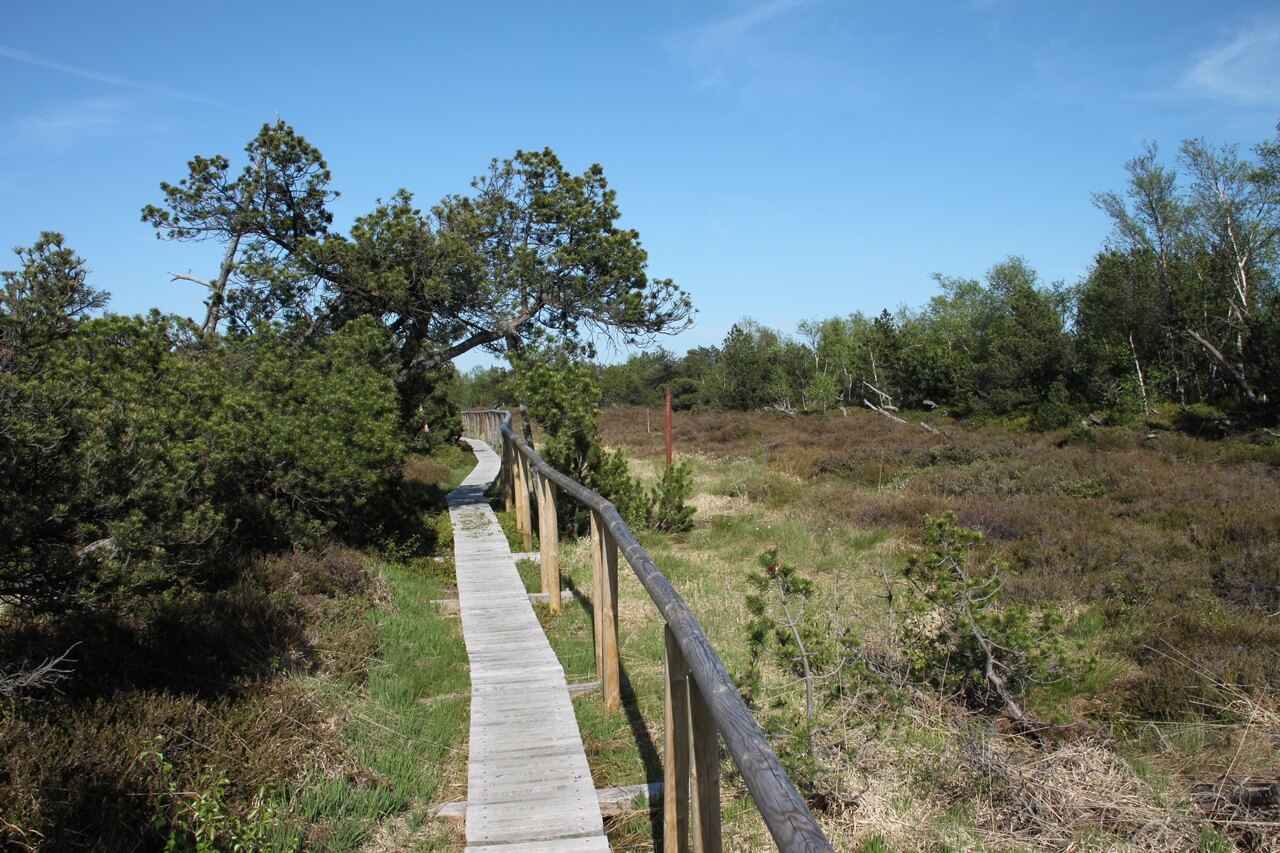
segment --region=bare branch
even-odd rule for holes
[[[31,670],[0,671],[0,697],[13,702],[22,692],[47,688],[69,677],[72,672],[71,668],[65,668],[62,664],[75,663],[68,656],[79,643],[75,643],[65,652],[58,656],[46,660]]]
[[[208,288],[213,288],[212,282],[199,278],[189,274],[185,274],[170,272],[172,282],[180,280],[195,283]]]
[[[868,400],[864,398],[863,401],[868,408],[886,417],[895,422],[905,425],[908,423],[901,418],[894,415],[885,409],[872,403]]]
[[[892,411],[899,410],[893,405],[891,396],[880,390],[863,379],[862,384],[871,390],[879,396],[885,409]]]

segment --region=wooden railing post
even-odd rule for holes
[[[520,455],[518,449],[513,447],[512,458],[513,488],[513,495],[515,506],[516,529],[523,532],[525,515],[524,502],[521,496],[523,489],[523,477],[521,468]]]
[[[615,538],[608,528],[601,525],[601,582],[598,588],[602,670],[601,677],[606,709],[609,713],[618,713],[621,709],[618,610],[618,546]]]
[[[665,655],[665,704],[664,787],[664,853],[686,853],[689,849],[689,812],[690,728],[689,721],[688,668],[675,636],[669,625],[664,625]]]
[[[621,710],[621,701],[617,602],[618,596],[618,550],[616,541],[596,510],[591,511],[593,594],[593,629],[595,645],[596,673],[601,682],[607,712],[614,713]]]
[[[595,656],[595,674],[603,685],[604,674],[603,651],[603,619],[602,615],[603,603],[602,594],[604,573],[603,564],[604,557],[603,526],[598,512],[592,508],[590,515],[593,611],[593,633]]]
[[[558,552],[558,521],[555,500],[555,485],[550,479],[540,476],[539,526],[541,575],[542,591],[549,595],[549,609],[552,614],[558,614],[561,610],[559,557]]]
[[[531,528],[537,531],[539,544],[544,534],[543,523],[545,516],[543,505],[542,475],[532,464],[530,460],[525,459],[527,478],[530,490],[531,522]],[[531,549],[532,539],[526,546],[526,551]]]
[[[692,747],[693,825],[695,853],[722,853],[720,793],[719,737],[708,706],[696,682],[688,678],[690,742]]]
[[[502,481],[502,492],[505,511],[510,512],[514,508],[515,494],[514,484],[515,476],[513,469],[515,449],[513,444],[504,433],[501,438],[502,442],[502,459],[500,472]]]
[[[517,514],[517,526],[523,535],[523,550],[527,552],[532,549],[532,522],[530,502],[530,471],[528,461],[525,456],[516,449],[512,452],[515,458],[516,484],[515,491]]]

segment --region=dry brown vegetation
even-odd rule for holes
[[[75,638],[70,677],[57,685],[58,695],[24,696],[0,712],[0,818],[0,838],[17,849],[145,849],[164,845],[151,820],[161,809],[158,761],[146,756],[157,751],[174,767],[172,781],[182,792],[211,788],[211,780],[228,777],[223,803],[230,813],[247,813],[262,790],[280,795],[305,769],[331,764],[344,752],[334,719],[300,682],[281,675],[302,670],[353,684],[362,680],[377,648],[362,615],[374,590],[362,556],[340,547],[321,552],[301,552],[260,560],[229,590],[156,604],[150,611],[105,624],[100,620],[59,624],[56,637],[39,621],[5,634],[6,660],[37,654]]]
[[[862,849],[983,849],[1280,850],[1275,798],[1265,787],[1275,781],[1280,742],[1274,710],[1280,682],[1280,444],[1265,431],[1223,439],[1198,437],[1161,422],[1035,434],[1006,423],[968,424],[935,414],[924,417],[945,436],[862,412],[847,416],[785,418],[771,413],[675,415],[676,452],[696,462],[698,530],[664,549],[676,576],[714,565],[722,578],[742,572],[769,534],[758,533],[763,522],[784,520],[832,543],[865,534],[885,540],[830,574],[831,584],[846,583],[872,646],[883,627],[873,614],[885,608],[875,593],[879,568],[900,566],[904,550],[919,540],[923,516],[954,509],[961,523],[986,533],[985,557],[1005,562],[1009,599],[1066,614],[1071,638],[1098,659],[1098,666],[1075,680],[1034,691],[1027,701],[1054,728],[1043,746],[1003,732],[1001,722],[944,707],[943,698],[921,694],[891,714],[871,703],[855,711],[879,719],[850,726],[832,763],[846,801],[823,817],[835,839]],[[644,410],[606,411],[601,424],[607,444],[625,447],[642,472],[662,454],[662,432],[647,430]],[[716,642],[733,669],[735,635],[719,620]],[[946,842],[951,824],[966,828]]]
[[[1147,716],[1178,717],[1194,712],[1205,681],[1197,670],[1213,673],[1217,680],[1245,688],[1280,688],[1280,622],[1272,616],[1280,607],[1280,443],[1265,434],[1225,442],[1199,439],[1173,431],[1094,429],[1087,435],[1019,432],[1001,424],[970,428],[933,417],[951,440],[858,411],[849,417],[786,418],[761,414],[676,414],[675,443],[682,451],[730,459],[748,457],[779,477],[762,476],[743,483],[742,496],[833,525],[886,528],[903,538],[917,537],[923,516],[954,509],[961,523],[986,533],[991,555],[1009,564],[1009,594],[1027,604],[1073,602],[1098,608],[1115,645],[1139,667],[1117,698],[1127,710]],[[603,419],[606,440],[645,457],[662,453],[662,433],[645,431],[644,413],[617,408]]]

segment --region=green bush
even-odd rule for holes
[[[684,532],[692,528],[692,518],[696,509],[685,504],[693,489],[690,480],[691,472],[687,461],[676,465],[665,466],[661,481],[655,486],[650,495],[652,508],[649,524],[653,529],[664,532]]]
[[[164,736],[157,736],[154,749],[143,751],[138,760],[152,767],[150,780],[157,796],[151,825],[166,838],[165,853],[219,853],[223,851],[292,851],[302,848],[302,839],[288,836],[277,840],[278,826],[286,810],[282,795],[263,786],[259,790],[251,809],[242,816],[230,811],[224,801],[230,781],[226,775],[202,774],[194,791],[185,790],[174,776],[174,765],[163,755]]]
[[[380,502],[391,499],[404,450],[390,368],[383,363],[386,335],[371,323],[354,323],[311,347],[298,347],[273,330],[205,345],[195,339],[189,322],[154,314],[148,318],[111,316],[75,322],[49,344],[31,347],[4,365],[4,424],[0,448],[0,600],[34,611],[130,600],[187,584],[208,582],[233,553],[286,546],[328,533],[355,534],[375,524]]]
[[[687,467],[667,471],[658,487],[647,495],[640,482],[631,476],[622,451],[607,452],[603,447],[598,422],[601,395],[595,373],[574,347],[561,343],[528,348],[511,356],[515,372],[512,390],[527,405],[530,418],[545,432],[538,451],[548,464],[608,499],[627,523],[636,528],[649,526],[671,532],[689,529],[693,511],[683,503],[690,490]],[[581,528],[578,504],[564,497],[559,516],[567,528]]]
[[[1028,422],[1028,429],[1037,432],[1046,432],[1052,430],[1064,428],[1072,424],[1076,419],[1076,412],[1071,406],[1065,403],[1053,401],[1045,401],[1032,406]]]
[[[760,556],[760,569],[747,576],[752,592],[744,599],[750,618],[744,629],[749,654],[748,669],[737,680],[746,701],[753,706],[787,772],[815,808],[827,808],[835,799],[829,796],[839,788],[838,774],[831,774],[832,758],[843,749],[840,725],[864,685],[871,684],[877,694],[888,699],[892,691],[887,684],[866,665],[853,633],[820,603],[814,583],[780,559],[776,546]]]
[[[371,321],[359,321],[324,339],[313,349],[298,349],[280,335],[264,331],[230,348],[226,354],[228,392],[209,427],[226,451],[220,481],[241,540],[268,546],[279,546],[329,532],[358,534],[376,527],[378,500],[389,499],[399,479],[404,453],[397,399],[390,368],[384,364],[385,333]]]

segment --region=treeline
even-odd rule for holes
[[[954,414],[1032,412],[1039,418],[1065,422],[1072,402],[1080,400],[1073,377],[1074,341],[1068,325],[1071,295],[1061,288],[1045,289],[1023,259],[1011,258],[991,268],[984,282],[936,276],[942,292],[921,309],[901,309],[869,317],[860,313],[802,323],[793,337],[749,319],[734,324],[720,347],[698,348],[679,360],[662,351],[603,369],[602,383],[611,401],[647,405],[657,401],[645,382],[656,378],[673,389],[673,406],[694,409],[745,410],[771,407],[787,412],[833,410],[870,404],[891,409],[945,407]]]
[[[1128,163],[1129,181],[1123,192],[1098,193],[1093,202],[1111,217],[1114,228],[1084,281],[1046,286],[1022,258],[1012,257],[993,266],[982,281],[936,275],[940,292],[924,306],[805,322],[791,335],[748,318],[733,326],[719,347],[697,347],[681,357],[661,348],[600,369],[600,383],[606,404],[659,405],[664,387],[672,388],[674,406],[681,409],[819,411],[851,406],[944,407],[956,414],[1027,414],[1036,427],[1065,426],[1078,411],[1103,409],[1118,415],[1143,412],[1166,400],[1183,406],[1199,403],[1256,411],[1280,399],[1280,294],[1277,271],[1280,242],[1280,140],[1258,144],[1251,159],[1194,139],[1182,144],[1175,166],[1163,164],[1154,145]],[[467,376],[464,397],[501,397],[501,370],[481,370]]]

